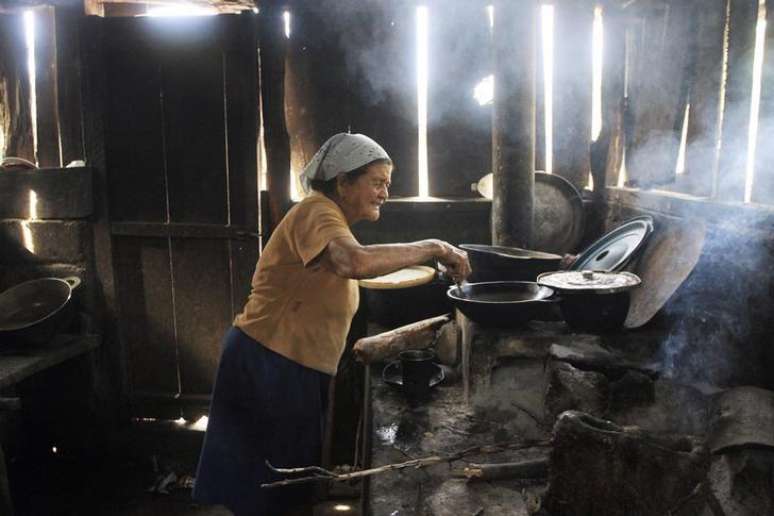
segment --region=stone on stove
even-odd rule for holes
[[[715,514],[723,514],[729,516],[754,516],[774,514],[774,449],[734,449],[713,457],[709,475],[711,498],[708,502],[714,507]],[[718,512],[718,507],[723,512]]]
[[[709,455],[700,440],[691,437],[647,433],[636,427],[625,427],[576,411],[568,411],[559,415],[553,433],[553,443],[549,471],[549,485],[544,506],[552,516],[618,516],[623,515],[662,516],[678,509],[677,514],[684,514],[689,505],[700,503],[699,497],[694,494],[706,481],[709,468]]]
[[[559,361],[552,361],[549,366],[548,383],[545,393],[544,403],[546,419],[551,425],[558,415],[568,410],[577,410],[597,416],[603,416],[607,412],[609,382],[604,374],[592,371],[585,371],[575,368],[571,364]]]
[[[717,453],[729,448],[749,446],[756,446],[774,448],[774,392],[753,386],[742,386],[727,390],[720,394],[715,402],[710,425],[709,445],[712,452]]]
[[[651,377],[637,370],[628,370],[619,378],[610,382],[610,400],[611,408],[623,407],[627,406],[653,403],[655,400],[655,383]]]

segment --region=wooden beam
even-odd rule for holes
[[[235,239],[240,240],[259,239],[260,235],[256,232],[256,228],[244,226],[226,226],[219,224],[173,223],[131,222],[115,222],[110,225],[112,234],[122,236],[178,238],[223,239]]]
[[[495,4],[493,39],[494,46],[495,92],[492,135],[493,169],[492,237],[493,244],[530,248],[532,236],[534,194],[535,112],[535,66],[537,3],[533,0],[526,0],[516,3],[503,0]]]

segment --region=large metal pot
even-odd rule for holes
[[[47,342],[59,331],[66,329],[72,320],[74,310],[71,302],[72,292],[82,281],[76,277],[59,278],[49,277],[24,282],[0,293],[0,343],[22,343],[39,344]]]
[[[561,256],[543,252],[511,247],[470,244],[462,244],[458,246],[467,252],[471,264],[472,272],[470,282],[514,281],[535,281],[538,275],[545,272],[558,270],[561,260]]]
[[[636,275],[626,272],[574,271],[558,271],[541,274],[538,278],[538,283],[553,289],[558,293],[561,312],[566,323],[574,330],[595,333],[611,332],[622,328],[628,314],[630,303],[630,291],[638,287],[642,281]]]
[[[460,286],[450,287],[447,294],[457,308],[467,317],[473,321],[486,326],[501,327],[506,328],[520,326],[531,320],[542,319],[550,317],[550,310],[554,302],[552,289],[541,286],[534,282],[510,281],[495,282],[467,283]]]

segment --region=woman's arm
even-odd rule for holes
[[[336,238],[331,241],[320,256],[320,264],[340,276],[353,279],[369,278],[386,274],[408,266],[419,264],[435,259],[439,261],[447,268],[447,272],[457,283],[467,278],[471,271],[467,256],[465,252],[441,240],[431,239],[408,243],[371,245],[363,246],[353,238]]]

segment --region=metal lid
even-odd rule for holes
[[[612,272],[583,270],[585,271],[557,271],[544,273],[537,277],[537,282],[541,285],[547,286],[563,292],[569,291],[573,292],[600,293],[600,294],[621,292],[633,289],[641,283],[640,277],[628,272]]]
[[[653,219],[649,216],[642,216],[630,220],[603,236],[591,245],[580,254],[570,268],[572,270],[617,271],[623,269],[636,254],[653,231]]]
[[[407,288],[422,285],[430,282],[434,279],[436,271],[432,267],[418,265],[412,266],[381,276],[373,278],[359,280],[359,285],[365,288],[379,290],[383,290]]]

